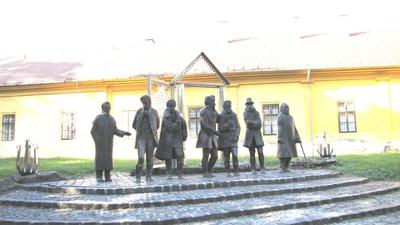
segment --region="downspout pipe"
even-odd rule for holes
[[[308,101],[309,121],[309,125],[310,129],[309,133],[310,137],[310,141],[312,152],[312,156],[314,157],[313,139],[313,121],[312,116],[313,118],[312,112],[311,95],[311,71],[309,68],[307,71],[307,93]]]

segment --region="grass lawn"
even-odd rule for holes
[[[377,153],[379,154],[347,155],[337,156],[337,165],[329,167],[335,170],[345,173],[363,177],[367,177],[374,180],[380,180],[384,179],[391,180],[400,180],[400,153]],[[51,158],[47,159],[39,159],[40,165],[39,172],[54,171],[73,177],[80,177],[90,175],[94,175],[94,160],[90,159],[64,158]],[[0,158],[0,178],[8,177],[16,173],[15,162],[15,158]],[[118,159],[114,161],[114,171],[125,172],[129,172],[136,164],[136,160],[124,160]],[[269,167],[274,167],[278,168],[279,162],[275,157],[266,157],[265,165]],[[200,165],[200,160],[186,160],[186,166],[195,166]],[[240,162],[249,162],[248,157],[240,158]]]
[[[367,177],[374,180],[400,180],[400,153],[379,153],[375,154],[355,155],[347,155],[337,156],[337,164],[331,168],[344,173],[363,177]]]

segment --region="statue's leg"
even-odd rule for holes
[[[289,168],[288,170],[290,164],[291,158],[286,158],[285,167],[286,171],[289,172]]]
[[[260,166],[260,170],[263,171],[265,171],[264,160],[263,147],[261,146],[259,147],[257,147],[258,155],[259,162]]]
[[[213,176],[211,173],[214,166],[218,158],[218,151],[213,145],[213,149],[211,149],[211,155],[208,166],[208,173],[210,177],[214,177]]]
[[[280,170],[281,168],[280,172],[285,172],[285,170],[286,158],[279,158],[280,162]]]
[[[103,171],[101,170],[96,170],[96,178],[97,182],[104,182],[102,174],[103,174]]]
[[[227,174],[227,176],[230,176],[230,148],[225,148],[223,152],[224,154],[224,163]]]
[[[204,177],[208,177],[208,160],[211,150],[212,149],[203,148],[202,151],[203,151],[202,164],[203,175]]]
[[[107,182],[111,182],[112,181],[110,173],[110,170],[105,170],[105,181]]]
[[[142,173],[144,164],[144,160],[145,148],[144,143],[140,143],[139,141],[138,152],[138,161],[136,167],[135,176],[136,174],[136,180],[139,184],[140,182]]]
[[[238,147],[231,147],[230,149],[232,154],[232,158],[234,171],[234,176],[239,176],[239,170],[238,153]]]
[[[249,148],[250,156],[250,161],[251,169],[253,173],[256,173],[255,157],[255,148],[254,146],[250,146]]]
[[[167,179],[172,179],[172,173],[171,175],[172,169],[172,159],[166,159],[165,162],[167,175]]]
[[[182,172],[183,168],[183,157],[179,157],[177,160],[177,166],[178,178],[180,179],[184,178],[182,176],[183,170]]]
[[[148,141],[146,145],[147,145],[146,148],[146,181],[150,182],[153,181],[152,176],[153,162],[154,150],[155,148],[153,144],[153,141]]]

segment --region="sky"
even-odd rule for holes
[[[373,1],[369,0],[282,0],[278,1],[264,0],[203,0],[199,1],[185,0],[108,1],[96,0],[0,0],[0,67],[12,61],[23,60],[33,62],[67,62],[81,64],[71,73],[78,74],[84,79],[119,75],[128,76],[138,74],[179,73],[203,50],[221,71],[264,69],[294,69],[367,65],[400,64],[400,14],[398,10],[400,2],[392,0]]]

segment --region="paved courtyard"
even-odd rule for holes
[[[71,180],[26,184],[0,195],[0,224],[169,224],[174,223],[197,224],[322,224],[327,223],[350,224],[362,224],[367,221],[372,224],[390,224],[399,216],[400,206],[400,182],[380,181],[370,181],[364,178],[345,175],[329,170],[317,169],[293,170],[288,173],[280,173],[276,170],[269,170],[263,173],[242,172],[239,177],[226,177],[226,173],[217,173],[216,177],[205,179],[200,174],[186,175],[183,180],[175,178],[170,181],[163,176],[154,176],[155,181],[150,183],[143,182],[139,185],[134,182],[134,178],[125,173],[113,173],[113,182],[105,183],[97,183],[93,177]]]

